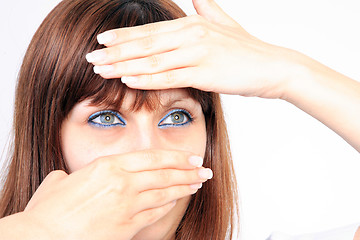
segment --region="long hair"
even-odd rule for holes
[[[46,176],[53,170],[61,170],[68,171],[62,152],[60,131],[62,123],[75,104],[86,99],[91,99],[93,104],[106,104],[120,106],[128,89],[119,79],[105,80],[93,73],[92,66],[84,60],[86,53],[103,47],[96,42],[96,37],[99,33],[115,28],[128,27],[184,17],[185,13],[170,0],[64,0],[57,5],[45,19],[35,34],[28,48],[21,67],[17,84],[15,101],[13,150],[7,175],[0,200],[0,218],[24,210],[28,202]],[[201,104],[206,123],[207,141],[204,166],[212,169],[214,173],[213,179],[205,184],[192,198],[176,232],[176,239],[222,239],[231,238],[238,215],[237,206],[237,189],[225,123],[219,95],[188,88],[189,95]],[[156,106],[156,91],[136,90],[136,100],[133,107],[139,110],[143,105]]]

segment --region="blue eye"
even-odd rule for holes
[[[121,126],[125,126],[126,124],[125,122],[120,115],[120,114],[114,111],[110,110],[103,110],[105,111],[100,111],[91,115],[88,120],[88,123],[98,127],[108,127]]]
[[[160,127],[171,127],[176,126],[174,127],[181,126],[191,123],[193,120],[193,119],[188,111],[181,109],[177,109],[170,111],[165,117],[161,119],[158,125]]]

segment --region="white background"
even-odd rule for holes
[[[223,96],[241,197],[241,213],[242,235],[245,240],[264,240],[272,231],[279,231],[291,234],[297,234],[324,230],[353,223],[360,222],[360,155],[339,137],[323,125],[290,104],[277,100],[266,100],[255,98],[245,98],[237,96]],[[360,80],[360,2],[356,0],[236,0],[222,0],[218,3],[249,32],[262,40],[278,45],[298,50],[350,77]],[[45,16],[60,1],[56,0],[29,0],[7,1],[2,0],[0,15],[1,36],[0,41],[1,50],[0,67],[1,73],[0,103],[0,145],[2,162],[6,155],[6,145],[11,128],[12,114],[15,84],[17,73],[27,46],[33,34]],[[195,13],[190,0],[175,1],[189,14]]]

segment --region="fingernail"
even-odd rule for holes
[[[202,183],[196,183],[198,184],[194,184],[190,185],[190,188],[196,190],[200,189],[202,187]]]
[[[86,54],[86,60],[90,63],[97,62],[101,61],[105,59],[107,54],[106,55],[106,51],[105,51],[101,49],[102,50],[96,50],[90,53]]]
[[[122,83],[127,84],[132,84],[138,82],[138,77],[126,76],[125,76],[121,77],[121,79]]]
[[[111,42],[116,39],[116,34],[110,31],[102,33],[98,35],[97,36],[97,40],[99,44],[106,44]]]
[[[93,67],[93,69],[94,73],[99,74],[107,73],[111,73],[114,69],[115,68],[111,65],[105,65],[97,66],[97,65]]]
[[[213,173],[211,169],[207,168],[202,168],[204,169],[200,169],[198,172],[198,175],[203,179],[211,179],[213,177]]]
[[[203,164],[203,158],[202,158],[199,156],[191,156],[189,159],[190,164],[196,167],[201,167]]]

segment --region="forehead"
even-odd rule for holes
[[[194,104],[199,103],[194,100],[187,90],[177,88],[179,89],[172,89],[152,91],[143,91],[128,89],[122,98],[117,98],[117,101],[107,104],[100,103],[89,100],[84,101],[82,105],[84,104],[92,106],[105,105],[112,108],[117,109],[121,109],[129,111],[137,111],[143,108],[145,108],[150,111],[152,111],[163,107],[167,107],[175,103],[184,101],[190,104]]]
[[[191,96],[189,95],[188,91],[187,91],[183,89],[168,89],[166,90],[160,90],[151,92],[147,95],[146,100],[148,101],[152,101],[156,106],[163,105],[167,105],[171,102],[175,101],[188,100],[192,100]],[[133,103],[137,101],[138,93],[137,95],[138,91],[131,90],[126,93],[122,106],[123,105],[122,107],[126,108],[130,108]]]

